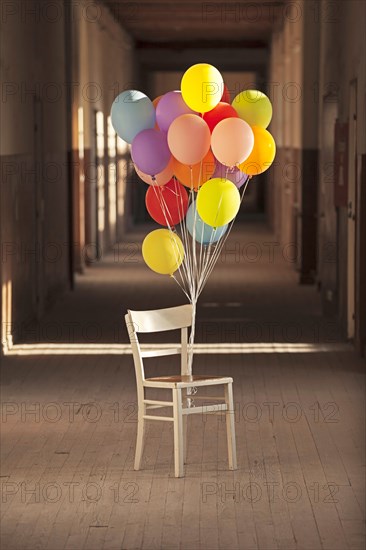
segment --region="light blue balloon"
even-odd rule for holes
[[[136,90],[126,90],[117,96],[112,104],[111,113],[111,121],[114,129],[120,138],[130,144],[137,134],[146,129],[154,128],[155,124],[155,109],[153,104],[149,98],[141,92]]]
[[[221,226],[216,228],[216,229],[209,225],[203,222],[198,213],[195,213],[196,209],[195,207],[196,203],[191,203],[187,212],[186,217],[186,226],[190,234],[193,236],[193,231],[194,223],[195,221],[195,240],[202,244],[207,244],[217,242],[225,233],[228,227],[228,225]]]

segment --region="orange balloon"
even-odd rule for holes
[[[251,176],[255,176],[266,171],[272,164],[276,154],[276,145],[273,136],[264,128],[257,126],[253,126],[252,128],[254,136],[254,146],[251,153],[247,159],[239,165],[239,169],[246,174]]]
[[[161,95],[157,97],[152,101],[152,102],[154,106],[154,107],[156,111],[156,108],[159,102],[162,97],[162,95]]]
[[[173,168],[174,174],[180,182],[188,188],[192,188],[192,183],[195,191],[207,181],[211,178],[215,170],[215,157],[210,149],[202,161],[192,166],[192,173],[189,165],[183,164],[173,157]]]
[[[148,174],[144,173],[135,165],[134,165],[136,172],[140,178],[146,183],[150,185],[156,185],[161,186],[166,184],[172,177],[174,173],[174,166],[173,161],[176,160],[171,157],[170,161],[164,170],[158,174],[157,173],[154,177]]]
[[[157,107],[157,106],[163,96],[161,95],[157,97],[152,101],[152,102],[155,109],[155,112]],[[156,121],[155,125],[155,129],[160,129]],[[169,181],[168,179],[167,181]]]

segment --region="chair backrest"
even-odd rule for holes
[[[135,368],[137,385],[142,388],[142,383],[145,378],[143,358],[177,354],[181,354],[181,373],[186,375],[187,369],[187,347],[188,333],[187,328],[191,326],[192,320],[192,304],[188,304],[180,306],[156,310],[140,311],[134,311],[128,310],[125,319],[132,349]],[[181,343],[179,347],[167,349],[155,349],[144,352],[141,351],[137,333],[145,333],[160,332],[181,329]]]

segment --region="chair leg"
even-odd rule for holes
[[[236,446],[235,425],[235,419],[233,398],[232,383],[228,383],[230,384],[225,385],[225,400],[227,405],[226,418],[227,439],[228,449],[228,454],[229,470],[236,470],[237,468]]]
[[[188,463],[187,462],[187,431],[188,429],[187,424],[188,418],[187,420],[187,415],[183,415],[182,417],[183,427],[183,456],[184,464]]]
[[[187,442],[188,422],[188,416],[186,415],[182,415],[183,429],[183,452],[184,464],[188,463],[187,462]],[[187,407],[188,398],[187,397],[187,390],[185,390],[184,393],[184,407]]]
[[[144,443],[145,427],[145,420],[143,417],[145,413],[145,404],[142,403],[138,409],[138,422],[137,429],[136,448],[135,453],[134,470],[140,470],[143,450]]]
[[[174,433],[174,449],[175,471],[175,477],[183,477],[184,473],[183,468],[183,438],[182,405],[182,393],[181,389],[172,389],[173,395]]]

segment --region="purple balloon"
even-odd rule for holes
[[[156,129],[147,129],[140,132],[134,139],[131,146],[131,156],[133,161],[139,169],[146,174],[153,176],[164,170],[170,161],[171,155],[167,142],[166,134]]]
[[[186,114],[199,114],[194,111],[190,109],[183,99],[182,95],[180,91],[172,91],[165,94],[160,100],[156,108],[156,121],[159,127],[162,131],[167,132],[172,122],[179,116]]]
[[[246,182],[248,176],[237,168],[236,167],[230,168],[222,164],[216,159],[216,166],[214,174],[213,173],[212,178],[225,178],[229,180],[235,184],[238,189]]]

